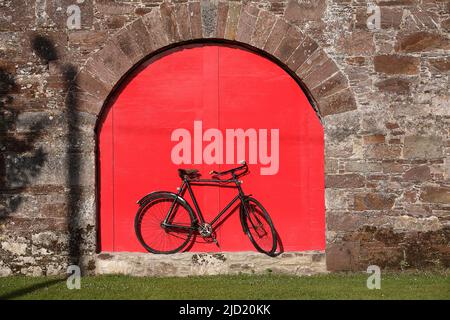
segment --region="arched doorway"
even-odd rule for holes
[[[315,112],[298,83],[281,67],[266,57],[240,47],[213,43],[178,47],[153,57],[140,66],[121,85],[110,100],[99,131],[100,227],[100,251],[144,251],[135,237],[133,224],[137,206],[136,201],[153,190],[175,190],[180,183],[176,168],[198,168],[206,178],[210,169],[222,170],[235,165],[243,157],[250,164],[251,174],[244,178],[244,190],[260,199],[271,215],[285,251],[325,250],[325,230],[323,144],[323,129]],[[231,215],[218,229],[219,248],[213,243],[205,243],[200,240],[191,247],[191,251],[243,251],[255,250],[242,231],[238,215]],[[211,218],[231,199],[232,189],[197,187],[196,195],[206,219]],[[223,133],[218,142],[208,134],[208,128]],[[180,142],[189,140],[189,148],[180,149]],[[211,143],[216,143],[215,152],[211,152]],[[245,139],[235,138],[242,132]]]

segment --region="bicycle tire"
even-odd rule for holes
[[[255,199],[251,197],[247,197],[241,205],[240,211],[241,219],[241,223],[244,231],[254,246],[259,252],[264,253],[270,256],[275,256],[275,252],[277,248],[277,237],[275,229],[272,221],[267,211],[260,202]],[[270,230],[270,236],[267,242],[267,246],[262,247],[258,241],[257,237],[251,232],[252,228],[249,226],[249,222],[252,227],[254,227],[254,220],[261,220],[262,217],[265,220]],[[249,209],[249,207],[252,202],[259,211],[257,214],[249,210],[245,211],[243,206],[246,205]],[[256,219],[252,218],[252,213]],[[267,232],[266,230],[263,231]]]
[[[138,239],[142,246],[149,252],[156,254],[172,254],[181,251],[190,241],[194,231],[194,215],[192,209],[186,202],[181,200],[180,197],[175,194],[168,192],[156,192],[142,202],[135,216],[135,232]],[[148,214],[153,214],[153,220],[157,220],[154,224],[159,222],[160,229],[168,233],[160,224],[161,224],[160,218],[164,216],[164,211],[155,212],[155,209],[150,213],[149,210],[152,205],[162,204],[162,202],[173,203],[174,200],[176,203],[176,210],[181,207],[183,208],[185,213],[183,218],[185,219],[189,218],[189,230],[183,234],[185,234],[184,240],[179,243],[176,247],[169,250],[162,250],[154,247],[154,244],[149,244],[146,235],[143,234],[142,229],[144,220]],[[175,216],[180,215],[179,211],[176,211]],[[156,215],[159,214],[159,219]],[[158,230],[157,226],[154,227]]]

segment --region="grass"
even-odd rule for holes
[[[450,273],[391,273],[382,275],[381,290],[370,290],[366,288],[367,273],[354,273],[352,274],[331,274],[300,277],[275,275],[208,276],[180,278],[153,278],[149,277],[143,278],[123,276],[98,276],[81,278],[81,290],[67,290],[65,279],[53,277],[26,277],[20,276],[0,278],[0,299],[450,299]]]

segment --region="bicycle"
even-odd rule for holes
[[[199,171],[195,169],[178,169],[178,173],[182,181],[181,187],[177,188],[177,193],[166,191],[156,191],[149,194],[138,201],[139,207],[135,219],[135,230],[138,240],[147,251],[156,254],[170,254],[178,252],[186,247],[195,232],[205,239],[211,239],[218,245],[214,227],[222,215],[230,209],[236,202],[240,202],[239,207],[240,219],[243,230],[257,250],[270,256],[274,256],[277,248],[277,235],[270,216],[258,200],[244,193],[239,178],[249,173],[247,162],[242,161],[241,166],[221,172],[210,171],[211,179],[201,179]],[[238,193],[217,215],[210,223],[206,222],[203,216],[191,186],[197,184],[220,185],[235,183]],[[187,189],[194,205],[195,212],[183,196]],[[231,175],[225,179],[220,178],[226,175]]]

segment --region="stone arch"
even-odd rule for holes
[[[254,5],[240,2],[220,2],[216,5],[208,1],[170,4],[165,2],[147,14],[127,25],[110,37],[102,49],[92,54],[73,82],[77,97],[76,109],[99,117],[110,93],[131,70],[147,57],[180,44],[203,40],[232,41],[260,51],[270,56],[284,66],[286,70],[297,77],[304,84],[303,89],[308,92],[320,117],[323,117],[356,109],[355,99],[347,78],[316,41],[304,33],[296,26],[284,19]]]
[[[195,1],[183,3],[163,3],[158,7],[153,8],[150,12],[119,30],[106,41],[102,49],[92,54],[70,83],[66,104],[71,111],[91,115],[87,129],[92,129],[90,139],[95,140],[98,121],[108,102],[109,96],[128,74],[143,61],[167,49],[192,42],[209,41],[222,41],[238,44],[264,54],[276,62],[303,84],[302,89],[308,95],[320,118],[330,118],[334,115],[357,109],[355,98],[346,76],[318,43],[299,28],[285,19],[254,5],[238,1],[220,1],[215,5],[209,1]],[[84,223],[98,225],[98,203],[95,201],[90,215]],[[83,164],[95,171],[95,156],[80,160]],[[97,235],[90,233],[85,240],[91,244],[98,243]],[[97,186],[96,175],[89,183],[93,187]],[[89,252],[96,251],[95,247],[90,246]]]

